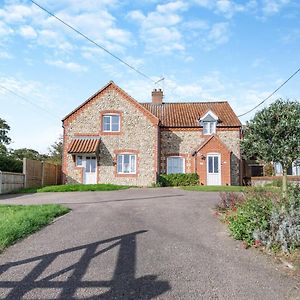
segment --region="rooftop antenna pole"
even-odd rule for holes
[[[166,78],[163,77],[161,78],[155,82],[153,83],[156,85],[160,82],[164,80]]]

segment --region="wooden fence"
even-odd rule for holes
[[[61,175],[61,166],[59,165],[49,163],[35,160],[32,160],[24,158],[23,163],[23,172],[25,175],[25,188],[34,187],[38,187],[52,185],[56,185],[61,184],[62,180]]]
[[[23,161],[23,173],[0,172],[0,194],[8,193],[24,188],[39,187],[51,185],[58,185],[62,183],[61,165],[58,165],[40,161],[32,160],[24,158]]]
[[[21,173],[3,172],[0,171],[0,194],[8,193],[14,191],[18,190],[24,187],[25,177],[25,175]]]

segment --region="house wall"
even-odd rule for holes
[[[68,154],[67,150],[72,139],[81,136],[99,136],[101,139],[100,144],[98,165],[97,168],[98,183],[109,183],[129,185],[147,186],[156,181],[157,163],[157,159],[158,127],[139,109],[138,105],[134,105],[132,101],[128,101],[127,96],[112,87],[110,86],[83,107],[66,119],[64,123],[64,158],[63,169],[66,183],[82,183],[82,168],[75,166],[75,162],[72,155]],[[137,154],[137,175],[121,175],[116,173],[116,155],[123,152],[131,152]],[[118,111],[121,113],[121,132],[118,134],[115,133],[111,134],[101,132],[101,112]]]
[[[166,173],[167,167],[167,156],[178,155],[185,157],[185,167],[186,173],[191,173],[196,171],[196,160],[194,156],[192,156],[193,152],[208,138],[202,134],[202,128],[197,129],[188,129],[184,130],[174,129],[165,129],[161,131],[161,147],[160,170],[161,173]],[[235,185],[240,185],[240,132],[238,128],[217,128],[216,134],[232,154],[228,157],[228,151],[222,147],[211,149],[211,151],[221,153],[221,160],[226,162],[222,170],[222,184]],[[197,171],[200,176],[200,183],[206,184],[206,168],[205,164],[200,165],[199,158],[198,158],[197,167]]]

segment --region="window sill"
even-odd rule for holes
[[[136,173],[115,173],[115,177],[136,177],[139,175]]]

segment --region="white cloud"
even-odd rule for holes
[[[183,10],[187,9],[188,6],[186,2],[178,1],[173,1],[175,2],[170,2],[166,4],[158,5],[157,6],[157,12],[162,13],[167,13],[174,12],[179,10]]]
[[[13,57],[13,55],[5,51],[0,51],[0,59],[12,59]]]
[[[67,62],[60,60],[46,60],[45,62],[49,65],[55,66],[60,68],[68,70],[74,72],[85,72],[88,70],[87,67],[74,62]]]
[[[54,109],[53,94],[55,89],[57,88],[49,85],[45,85],[38,81],[30,80],[26,80],[22,78],[13,77],[11,76],[7,76],[0,74],[0,79],[1,85],[5,87],[9,90],[13,91],[19,95],[25,97],[28,101],[11,94],[11,93],[4,89],[0,89],[0,100],[2,96],[12,96],[17,102],[30,107],[34,106],[35,104],[45,108],[46,109]]]
[[[1,18],[0,20],[0,37],[3,37],[11,35],[14,32],[12,28],[8,26],[5,22],[1,21]]]
[[[300,29],[298,28],[294,28],[296,29],[289,29],[289,32],[284,35],[283,35],[281,39],[283,43],[287,44],[289,43],[298,42],[300,39]]]
[[[226,44],[229,40],[230,35],[229,24],[224,22],[220,22],[222,23],[217,23],[213,24],[203,42],[203,47],[207,50],[211,50],[220,45]]]
[[[27,38],[32,39],[37,37],[37,33],[31,26],[27,25],[23,26],[22,26],[19,31],[21,35],[25,38]]]
[[[290,3],[290,0],[264,0],[262,9],[264,14],[267,15],[272,15],[278,13],[285,6]]]
[[[140,27],[140,34],[141,40],[145,43],[146,51],[151,53],[155,52],[164,53],[171,53],[175,51],[184,51],[185,49],[184,40],[180,31],[179,26],[182,22],[182,18],[179,13],[186,10],[188,6],[185,2],[179,1],[175,1],[165,4],[157,5],[155,10],[145,14],[140,11],[135,10],[128,13],[127,17],[132,20],[139,23]]]
[[[84,1],[74,0],[63,0],[56,3],[49,1],[43,3],[44,6],[71,25],[110,50],[117,52],[122,52],[125,48],[133,43],[131,33],[117,25],[118,21],[109,11],[109,7],[114,7],[117,1],[110,1],[90,0]],[[36,39],[38,45],[50,48],[55,48],[55,51],[68,52],[81,48],[70,45],[74,44],[85,43],[84,39],[80,37],[55,19],[44,12],[33,4],[20,4],[12,2],[8,2],[0,11],[0,36],[11,34],[15,32],[26,38]]]
[[[257,7],[257,2],[258,1],[254,0],[245,1],[241,3],[237,3],[236,1],[228,0],[198,0],[194,0],[194,2],[200,6],[213,11],[217,14],[220,14],[227,18],[232,18],[235,14],[250,11]]]

